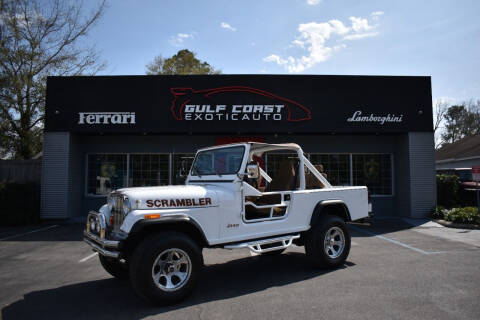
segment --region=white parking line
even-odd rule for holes
[[[387,241],[403,247],[417,252],[422,254],[429,255],[441,253],[444,253],[441,251],[435,251],[433,252],[425,251],[421,249],[405,244],[399,241],[388,238],[374,233],[366,230],[363,230],[359,228],[353,226],[349,226],[353,229],[359,232]]]
[[[80,260],[79,259],[79,263],[85,262],[86,261],[96,256],[97,254],[98,256],[98,252],[95,252],[87,256]]]
[[[60,226],[58,225],[54,225],[39,229],[38,229],[24,233],[10,236],[3,238],[0,239],[0,241],[11,239],[19,237],[30,234],[34,233],[51,229]]]

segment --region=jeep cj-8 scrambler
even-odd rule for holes
[[[343,264],[349,254],[351,239],[345,223],[368,217],[369,208],[367,188],[363,186],[332,187],[325,177],[305,156],[298,144],[268,144],[251,142],[211,147],[198,150],[184,185],[126,188],[113,191],[99,211],[88,214],[84,239],[99,255],[100,262],[107,272],[120,279],[129,278],[136,293],[156,304],[170,304],[185,298],[195,286],[203,265],[202,248],[220,248],[229,249],[248,248],[258,255],[279,254],[292,244],[305,247],[305,253],[315,266],[333,268]],[[265,153],[271,160],[267,169],[271,176],[258,164],[263,162]]]

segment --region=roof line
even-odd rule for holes
[[[473,156],[473,157],[455,158],[444,159],[440,160],[436,160],[435,163],[439,163],[437,164],[443,163],[455,161],[460,161],[476,159],[480,158],[480,156]]]

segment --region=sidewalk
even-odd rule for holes
[[[461,229],[455,228],[451,228],[445,227],[439,224],[428,219],[417,219],[403,218],[404,221],[414,227],[412,230],[428,235],[441,238],[447,239],[452,241],[456,241],[475,246],[480,248],[480,230]]]

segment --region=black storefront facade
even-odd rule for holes
[[[106,196],[111,190],[124,187],[177,184],[183,182],[178,174],[182,166],[189,166],[197,148],[226,143],[251,140],[272,143],[294,142],[300,144],[312,163],[321,164],[332,185],[368,185],[371,194],[374,212],[378,216],[427,217],[435,204],[434,139],[432,125],[431,83],[428,77],[362,76],[217,75],[213,76],[106,76],[84,77],[50,77],[47,82],[47,99],[42,174],[41,217],[46,218],[69,218],[83,215],[105,203]],[[275,170],[282,155],[271,155],[262,161],[267,171]]]

